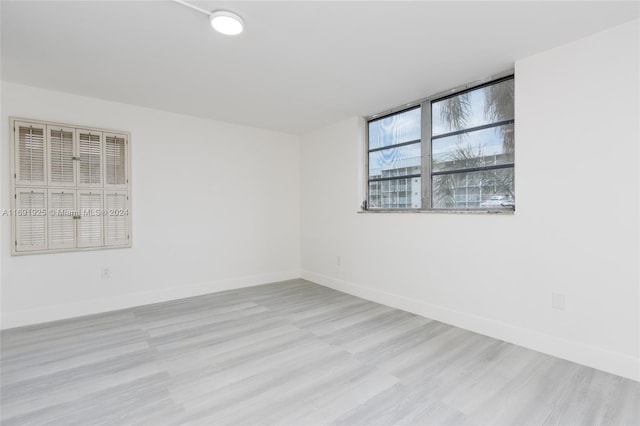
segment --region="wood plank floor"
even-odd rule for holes
[[[1,335],[1,417],[3,425],[184,425],[466,425],[640,425],[640,383],[635,382],[328,289],[299,279],[85,317],[2,331]]]

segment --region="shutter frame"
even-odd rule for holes
[[[128,191],[121,191],[105,190],[104,195],[104,207],[105,211],[104,222],[104,240],[105,246],[122,246],[129,245],[129,209]],[[127,214],[120,214],[121,209],[126,210]]]
[[[76,141],[77,146],[76,150],[78,159],[77,164],[77,187],[94,187],[99,188],[103,186],[103,172],[104,164],[103,141],[103,132],[89,129],[76,129]]]
[[[76,185],[77,173],[77,161],[74,160],[77,154],[75,129],[62,126],[47,125],[47,141],[48,153],[47,157],[48,163],[48,182],[50,186],[67,186],[72,187]],[[52,134],[57,132],[70,134],[71,140],[58,140],[58,137]]]
[[[21,121],[15,121],[14,124],[13,162],[14,166],[14,179],[16,186],[28,185],[41,186],[47,185],[47,148],[46,127],[44,124]],[[29,135],[28,137],[26,131],[30,131]],[[29,171],[25,170],[29,166]]]
[[[104,178],[105,188],[122,189],[127,189],[129,180],[129,164],[128,135],[121,133],[104,132]]]
[[[111,248],[127,248],[132,246],[131,221],[130,132],[13,117],[9,117],[11,133],[10,153],[11,183],[11,255],[80,251]],[[92,175],[86,174],[94,179],[79,180],[79,159],[79,151],[78,132],[87,132],[96,136],[94,143],[94,164],[99,166]],[[26,144],[20,145],[20,132],[22,127],[24,137],[26,129],[35,129],[35,135],[29,143],[36,142],[37,165],[36,173],[21,176],[20,153]],[[100,222],[93,220],[94,225],[87,227],[86,214],[73,220],[75,228],[68,219],[65,228],[63,218],[52,219],[50,197],[56,198],[52,206],[68,208],[72,214],[79,214],[86,206],[101,213]],[[43,215],[40,219],[36,218],[34,224],[39,235],[35,245],[26,240],[24,234],[28,221],[16,215],[17,208],[34,208]],[[106,135],[119,139],[114,163],[122,169],[112,171],[111,176],[118,176],[109,186],[106,182],[107,176],[105,142]],[[105,241],[106,235],[105,203],[107,191],[120,197],[110,198],[112,207],[126,214],[113,217],[109,222],[112,232],[108,245]],[[75,179],[58,177],[69,175],[69,138],[72,139],[72,169]],[[37,202],[18,197],[27,191],[41,194]],[[60,160],[60,152],[64,152],[62,167],[68,173],[61,172],[60,164],[56,164],[57,170],[52,167],[52,161]],[[99,193],[102,197],[94,197],[93,204],[82,194]],[[74,194],[73,201],[67,196],[62,204],[60,196],[61,192]],[[67,238],[61,238],[61,232],[67,234]],[[101,231],[102,243],[98,243]],[[60,131],[72,133],[63,135]],[[87,236],[93,232],[93,239]],[[26,164],[31,168],[31,163]]]
[[[14,204],[16,212],[25,209],[43,210],[42,216],[25,216],[16,214],[13,218],[14,232],[12,246],[15,252],[28,252],[33,251],[46,250],[48,246],[47,201],[47,190],[44,188],[30,187],[17,187],[14,196]]]
[[[49,219],[48,223],[49,249],[68,249],[77,247],[77,219],[74,219],[77,209],[76,196],[76,190],[70,189],[54,189],[48,189],[48,207],[49,205],[48,215]]]
[[[88,189],[77,189],[77,203],[80,219],[76,219],[77,225],[77,237],[78,247],[82,248],[103,246],[104,241],[103,206],[104,196],[102,190]]]

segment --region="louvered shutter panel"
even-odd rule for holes
[[[78,219],[78,247],[90,247],[101,246],[103,243],[103,219],[102,215],[103,195],[102,191],[78,190],[78,206],[80,219]]]
[[[129,224],[128,209],[128,194],[123,191],[105,191],[105,245],[109,246],[116,245],[127,245],[129,241],[128,224]]]
[[[74,218],[76,214],[76,196],[75,191],[69,190],[65,190],[49,189],[49,248],[53,249],[60,248],[72,248],[76,247],[76,219]]]
[[[128,177],[127,140],[126,135],[112,134],[105,134],[105,177],[105,184],[112,187],[126,188]]]
[[[17,214],[12,219],[12,255],[44,252],[107,247],[131,247],[129,206],[130,180],[130,135],[125,132],[86,128],[27,119],[10,118],[13,131],[10,145],[12,158],[12,178],[11,187],[14,197],[12,204]]]
[[[78,148],[78,186],[102,186],[102,133],[93,131],[77,130]]]
[[[15,145],[15,179],[16,185],[46,185],[46,172],[45,174],[46,160],[45,126],[33,123],[15,122],[15,133],[14,137]]]
[[[15,216],[15,235],[16,239],[15,248],[17,252],[31,251],[36,250],[43,250],[47,248],[47,228],[46,223],[47,219],[46,210],[46,190],[41,188],[16,188],[16,194],[15,201],[16,213],[20,213]]]
[[[49,184],[59,186],[75,186],[74,142],[74,130],[72,129],[51,126],[47,126],[48,144],[48,156]]]

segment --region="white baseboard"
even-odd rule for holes
[[[74,303],[13,312],[3,312],[1,328],[6,329],[28,325],[106,312],[190,297],[273,282],[299,278],[300,270],[287,271],[234,278],[178,287],[167,288],[154,291],[125,294],[106,299],[95,299]]]
[[[494,320],[412,299],[402,296],[370,288],[309,271],[302,270],[302,278],[339,291],[445,323],[540,352],[634,380],[640,382],[640,359],[629,355],[609,351],[592,346]]]

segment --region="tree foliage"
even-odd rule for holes
[[[456,192],[457,188],[467,188],[472,187],[486,189],[488,193],[504,195],[513,201],[513,173],[503,169],[482,171],[470,173],[457,173],[437,175],[433,177],[433,203],[435,208],[457,208]],[[484,89],[484,115],[487,122],[500,122],[514,117],[514,87],[512,79],[508,84],[499,83],[491,85]],[[467,128],[474,112],[472,108],[470,91],[440,101],[440,118],[450,131],[461,130]],[[465,133],[458,135],[460,141],[456,147],[448,156],[445,161],[457,169],[484,167],[487,160],[481,147],[474,149],[463,141],[469,136]],[[514,137],[513,126],[500,126],[504,154],[509,153],[514,154]],[[434,163],[433,168],[437,169],[438,164]]]

